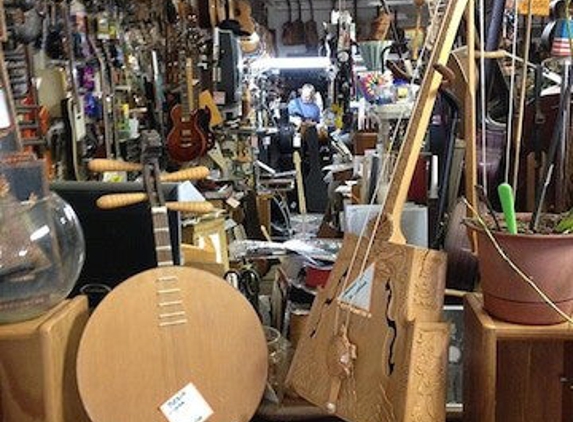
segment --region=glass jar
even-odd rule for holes
[[[267,385],[272,391],[265,395],[270,401],[280,403],[284,396],[285,387],[284,384],[288,370],[289,360],[289,342],[281,334],[277,329],[267,326],[263,326],[267,343],[268,353],[268,370]]]
[[[10,196],[0,197],[0,323],[12,323],[34,318],[44,313],[62,301],[70,293],[78,278],[85,259],[85,246],[83,234],[77,217],[71,206],[55,194],[51,194],[42,199],[20,202]]]

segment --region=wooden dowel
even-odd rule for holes
[[[142,169],[142,165],[138,163],[134,163],[108,159],[93,159],[88,163],[88,167],[91,171],[100,173],[104,172],[113,171],[139,171]]]
[[[105,195],[99,198],[96,202],[97,206],[102,209],[112,209],[119,208],[143,202],[148,199],[148,195],[142,192],[140,193],[129,193],[115,194]]]
[[[171,173],[165,174],[161,176],[161,182],[178,182],[183,181],[198,180],[203,179],[209,176],[209,168],[202,166],[190,168]]]
[[[214,207],[212,203],[205,201],[200,202],[167,202],[166,205],[167,208],[172,211],[176,211],[186,213],[205,214],[213,211]]]

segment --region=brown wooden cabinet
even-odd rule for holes
[[[548,326],[534,326],[518,325],[495,320],[484,311],[482,297],[476,294],[466,295],[464,317],[465,326],[464,339],[464,422],[552,422],[571,421],[573,413],[572,405],[573,365],[573,325],[563,324]]]

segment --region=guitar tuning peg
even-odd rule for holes
[[[198,202],[190,202],[167,202],[166,205],[167,209],[184,213],[202,214],[206,214],[211,212],[215,209],[212,203],[206,201]]]
[[[140,193],[130,193],[116,194],[104,195],[97,199],[96,203],[99,208],[104,209],[114,209],[136,204],[146,201],[148,199],[148,195],[142,192]]]
[[[138,171],[142,169],[142,165],[138,163],[122,162],[124,161],[105,159],[93,159],[88,163],[88,167],[90,171],[96,172],[119,171]]]
[[[192,168],[185,169],[177,172],[165,174],[161,176],[161,182],[175,182],[195,180],[199,180],[208,177],[210,173],[208,168],[203,166],[200,166]]]

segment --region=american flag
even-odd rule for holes
[[[555,57],[570,57],[571,55],[569,35],[571,33],[573,36],[573,21],[569,21],[568,25],[566,19],[562,19],[557,21],[554,38],[552,46],[551,55]],[[569,25],[570,30],[567,29]]]

